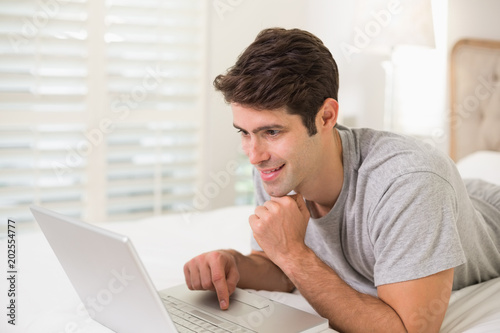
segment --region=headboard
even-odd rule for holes
[[[457,42],[453,48],[451,54],[450,70],[451,78],[450,90],[451,94],[450,141],[450,155],[456,161],[476,151],[483,150],[500,151],[500,41],[495,41],[471,39],[464,39]]]

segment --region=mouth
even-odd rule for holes
[[[259,170],[260,171],[261,179],[264,181],[271,181],[275,179],[280,173],[283,168],[284,168],[285,164],[282,165],[276,168],[271,169]]]

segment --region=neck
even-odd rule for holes
[[[333,139],[327,140],[324,151],[332,153],[325,153],[321,166],[310,191],[304,191],[303,193],[310,206],[312,215],[317,218],[325,215],[332,209],[340,194],[343,183],[343,170],[342,145],[340,135],[336,129],[334,128]]]

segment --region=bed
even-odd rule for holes
[[[148,218],[134,222],[114,222],[103,225],[108,229],[130,236],[156,287],[160,289],[183,283],[182,266],[187,260],[202,252],[219,248],[234,248],[245,253],[250,250],[249,241],[250,230],[246,218],[254,211],[252,206],[235,206],[209,212],[186,214],[175,214]],[[90,319],[87,314],[81,312],[78,307],[81,303],[44,237],[37,228],[26,227],[18,233],[18,294],[17,325],[13,327],[7,324],[4,315],[0,327],[1,332],[45,333],[88,332],[105,333],[111,331]],[[442,327],[442,332],[500,332],[500,278],[453,292],[447,314]],[[260,292],[274,299],[313,313],[315,312],[299,294]],[[485,152],[470,157],[464,164],[463,170],[471,176],[475,171],[475,161],[500,164],[500,155],[489,155]],[[2,302],[5,303],[6,279],[2,277],[0,285]],[[0,248],[6,249],[6,242],[4,238],[0,243]],[[2,273],[7,271],[5,264],[6,260],[2,260]],[[496,180],[500,184],[500,177],[496,172]]]
[[[500,76],[500,43],[467,40],[459,42],[452,52],[452,115],[450,122],[451,153],[464,177],[477,177],[500,184],[500,107],[493,108],[500,102],[500,85],[494,85]],[[235,206],[208,212],[190,212],[153,217],[133,222],[117,222],[102,224],[106,228],[130,236],[156,287],[161,289],[184,282],[182,267],[187,260],[200,253],[219,248],[233,248],[247,254],[250,250],[250,230],[246,218],[254,211],[252,206]],[[19,226],[17,235],[18,253],[18,264],[16,326],[8,325],[5,313],[7,280],[3,275],[0,281],[0,291],[3,309],[0,326],[0,332],[46,333],[79,332],[110,332],[110,330],[91,320],[88,315],[80,310],[81,303],[45,239],[37,227],[33,226]],[[500,332],[500,278],[453,292],[441,332],[467,332],[471,333]],[[267,296],[312,313],[315,312],[300,294],[273,293],[260,291]],[[7,271],[7,260],[2,257],[0,267],[4,275]],[[5,254],[7,246],[7,239],[0,239],[0,247]],[[477,79],[475,84],[470,82],[470,77]],[[468,74],[468,67],[475,70]],[[481,60],[484,55],[488,60]]]

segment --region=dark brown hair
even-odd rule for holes
[[[288,114],[299,114],[310,136],[316,134],[315,118],[325,99],[330,98],[337,100],[338,86],[338,71],[337,66],[330,52],[318,37],[306,31],[295,29],[288,30],[280,28],[270,28],[260,32],[253,43],[240,55],[235,65],[228,69],[227,73],[216,77],[213,84],[216,89],[222,92],[227,103],[236,103],[259,110],[273,110],[285,107]]]

